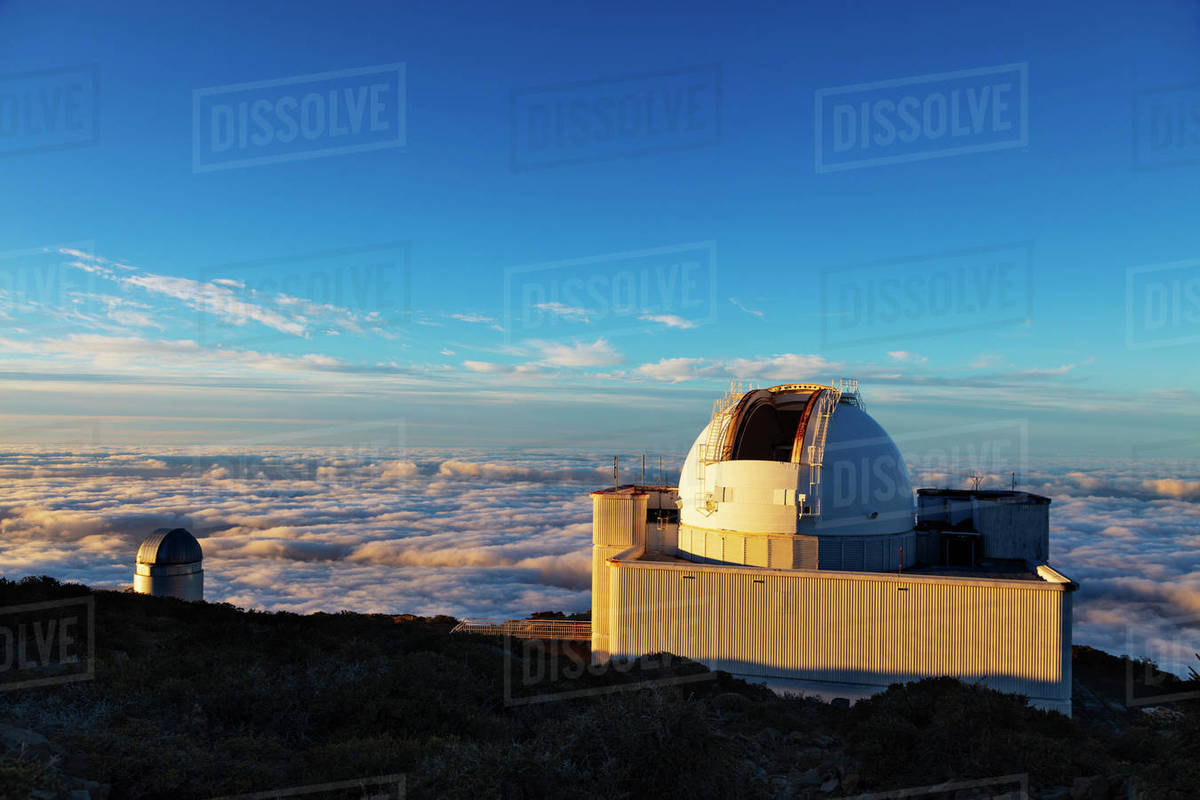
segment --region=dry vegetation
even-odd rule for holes
[[[257,613],[222,604],[194,604],[115,592],[96,592],[96,668],[94,681],[0,693],[0,788],[4,797],[54,796],[133,798],[201,798],[404,772],[411,797],[838,797],[957,779],[1028,774],[1032,797],[1125,797],[1134,786],[1140,798],[1193,797],[1200,778],[1196,703],[1150,714],[1121,705],[1126,662],[1095,650],[1076,649],[1076,719],[1030,709],[1020,699],[943,678],[900,687],[849,708],[781,696],[683,660],[660,657],[619,672],[589,673],[575,651],[535,652],[574,677],[528,681],[534,650],[521,645],[507,657],[500,639],[448,634],[453,619],[379,615]],[[85,594],[84,587],[27,579],[19,583],[0,581],[0,605]],[[582,689],[586,696],[533,703],[505,702]]]

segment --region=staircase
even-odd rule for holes
[[[485,635],[507,636],[515,638],[566,641],[591,641],[591,623],[587,621],[524,619],[465,618],[452,629],[451,633],[473,633]]]

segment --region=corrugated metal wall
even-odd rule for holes
[[[174,597],[190,601],[203,600],[203,570],[200,563],[153,565],[138,563],[135,565],[134,584],[134,591],[143,594]]]
[[[918,520],[922,522],[959,525],[970,522],[983,536],[983,552],[980,557],[1042,561],[1049,559],[1049,503],[1021,499],[1022,495],[956,497],[952,498],[938,494],[918,494]]]
[[[892,571],[897,569],[903,554],[903,566],[910,567],[916,562],[918,553],[916,534],[912,533],[877,536],[824,535],[820,536],[749,534],[700,528],[681,524],[678,531],[678,546],[672,553],[699,563],[716,563],[785,569],[814,569]],[[659,549],[650,544],[650,550]]]
[[[609,603],[610,582],[607,560],[635,545],[644,545],[646,541],[646,517],[648,496],[644,493],[616,492],[596,492],[591,495],[593,500],[592,631],[592,644],[593,658],[601,661],[607,658],[610,648],[610,624],[606,616]]]
[[[974,513],[976,529],[984,534],[984,556],[988,558],[1021,558],[1037,561],[1048,560],[1049,529],[1047,504],[1034,504],[1002,503],[977,500]]]
[[[611,580],[611,593],[598,600],[607,604],[611,653],[622,657],[667,651],[737,674],[887,687],[890,683],[943,675],[976,680],[1001,691],[1016,692],[1070,709],[1070,594],[1060,585],[1045,582],[938,579],[865,573],[782,572],[631,562],[603,565]]]
[[[646,493],[616,492],[598,492],[592,494],[593,504],[593,543],[598,545],[627,547],[637,542],[644,542],[648,499]]]

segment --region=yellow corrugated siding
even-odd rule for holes
[[[593,499],[593,543],[598,545],[627,547],[636,542],[644,542],[647,506],[647,496],[643,494],[594,494]]]
[[[592,594],[593,599],[592,644],[593,658],[604,661],[611,650],[611,638],[614,625],[609,616],[612,605],[610,600],[611,582],[607,559],[616,556],[633,545],[645,544],[647,496],[643,494],[593,494],[593,537]]]
[[[998,584],[850,579],[827,574],[663,569],[644,564],[634,568],[608,563],[613,592],[607,599],[613,614],[612,653],[625,656],[666,650],[739,674],[878,685],[930,676],[950,675],[1033,697],[1070,699],[1069,627],[1064,641],[1064,593],[1014,581]]]

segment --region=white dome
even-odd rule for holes
[[[904,533],[913,530],[913,497],[902,455],[882,427],[861,407],[856,394],[843,395],[831,387],[809,384],[792,384],[735,395],[698,436],[687,457],[680,475],[681,523],[703,529],[758,534],[816,534],[822,536],[876,536]]]

